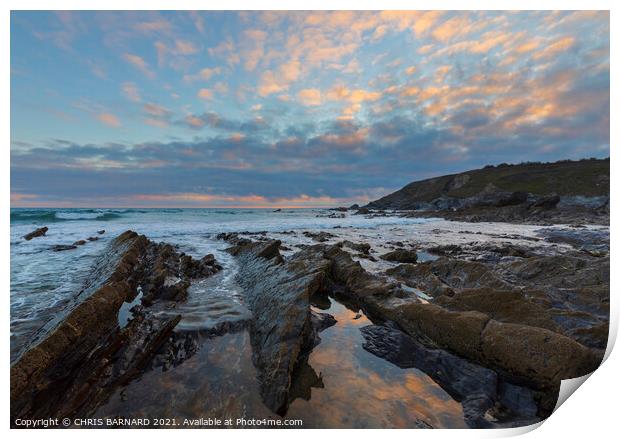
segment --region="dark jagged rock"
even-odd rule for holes
[[[305,361],[305,357],[318,341],[317,334],[331,320],[323,316],[311,313],[310,307],[311,297],[322,290],[329,262],[310,252],[302,251],[294,255],[285,262],[279,252],[280,241],[245,243],[227,250],[238,258],[240,268],[237,278],[245,293],[246,301],[254,315],[250,333],[253,350],[253,360],[258,372],[261,393],[264,403],[275,413],[284,414],[287,410],[290,400],[294,372]]]
[[[358,215],[366,215],[370,213],[370,211],[368,208],[364,207],[359,207],[355,213],[353,214]]]
[[[544,197],[543,197],[533,203],[532,206],[534,208],[551,209],[556,207],[560,201],[560,196],[556,194],[548,196]]]
[[[366,243],[355,243],[348,240],[346,240],[336,244],[337,245],[342,247],[343,246],[359,252],[363,254],[368,255],[370,251],[371,247],[370,244]]]
[[[41,227],[23,236],[24,239],[28,241],[36,237],[45,236],[46,232],[48,231],[48,227]]]
[[[308,237],[317,242],[324,242],[328,241],[328,240],[336,237],[336,235],[324,231],[316,232],[305,231],[303,234],[304,236]]]
[[[324,214],[317,214],[316,217],[319,218],[326,218],[341,219],[346,217],[347,216],[343,213],[330,212],[332,213]]]
[[[105,230],[102,229],[102,230],[97,231],[97,234],[101,235],[105,233]]]
[[[93,236],[95,237],[88,237],[87,240],[93,242],[99,240],[99,237]]]
[[[72,250],[77,248],[77,244],[71,245],[58,244],[51,247],[51,250],[57,252],[63,251]]]
[[[354,205],[349,206],[349,210],[356,210],[360,208],[361,207],[357,204],[352,204]]]
[[[212,254],[207,254],[201,259],[201,263],[208,266],[212,266],[216,264],[216,260],[214,255]]]
[[[251,241],[250,239],[239,237],[240,233],[232,232],[228,232],[230,233],[219,233],[216,237],[216,239],[221,240],[223,240],[233,245],[237,245],[246,243],[250,243]]]
[[[76,241],[71,245],[76,246],[80,246],[86,244],[86,241],[84,240],[80,240]]]
[[[407,263],[412,264],[417,262],[417,254],[414,250],[400,249],[395,250],[380,256],[380,258],[390,262]]]
[[[127,231],[113,240],[96,263],[83,289],[77,293],[66,309],[34,336],[32,342],[11,366],[11,418],[13,423],[16,418],[76,417],[83,416],[103,401],[116,389],[138,376],[145,369],[161,347],[167,342],[172,331],[180,320],[181,315],[161,316],[151,310],[152,303],[166,304],[184,297],[181,290],[189,285],[188,279],[197,276],[205,276],[214,272],[213,266],[204,267],[200,262],[175,252],[170,245],[154,243],[132,231]],[[124,321],[119,317],[124,303],[131,303],[141,291],[143,295],[142,305],[131,308],[131,317]],[[179,277],[172,295],[167,278],[173,275]]]

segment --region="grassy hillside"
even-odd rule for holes
[[[597,196],[609,194],[610,159],[590,159],[578,161],[561,161],[553,163],[527,163],[516,165],[505,165],[491,166],[458,174],[448,175],[410,183],[400,190],[378,200],[371,202],[367,207],[376,208],[395,208],[404,209],[411,208],[412,203],[428,202],[443,196],[458,198],[464,198],[476,195],[485,190],[510,192],[523,191],[538,195],[546,195],[555,193],[561,196]]]

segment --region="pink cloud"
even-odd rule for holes
[[[117,116],[113,114],[104,112],[97,115],[97,119],[101,122],[109,126],[114,127],[120,127],[121,123]]]

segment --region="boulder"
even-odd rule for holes
[[[323,231],[318,232],[304,231],[303,235],[310,238],[314,241],[319,242],[324,242],[328,241],[328,240],[336,237],[336,235]]]
[[[392,251],[380,256],[384,260],[392,262],[405,263],[417,263],[417,254],[414,250],[400,249],[396,250]]]
[[[28,241],[36,237],[45,236],[46,232],[48,231],[48,227],[41,227],[23,236],[24,239]]]
[[[346,240],[336,244],[339,246],[343,246],[357,251],[363,254],[368,255],[370,251],[371,247],[370,244],[366,243],[356,243]]]
[[[77,248],[77,244],[71,245],[58,244],[51,247],[51,250],[56,252],[70,250],[75,249]]]
[[[576,378],[591,372],[596,369],[602,360],[602,352],[596,352],[567,337],[545,329],[491,320],[486,326],[482,334],[480,347],[485,361],[518,377],[531,380],[540,385],[552,385],[564,379]]]

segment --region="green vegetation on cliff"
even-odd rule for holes
[[[524,163],[516,165],[503,164],[496,166],[487,166],[480,169],[413,182],[395,192],[368,204],[368,208],[386,208],[405,209],[412,208],[415,203],[430,202],[440,197],[463,198],[471,197],[484,192],[526,192],[541,196],[556,194],[560,196],[603,196],[609,194],[610,160],[606,159],[590,159],[578,161],[565,160],[552,163]]]

